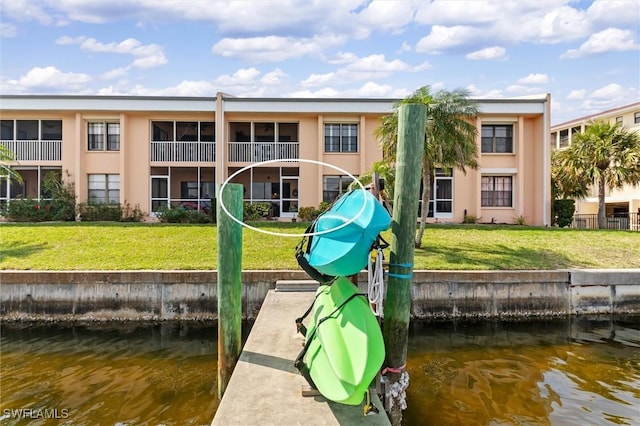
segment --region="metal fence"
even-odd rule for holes
[[[640,213],[618,213],[606,217],[605,229],[640,231]],[[578,214],[573,216],[573,221],[571,225],[572,228],[587,229],[598,229],[598,214]]]

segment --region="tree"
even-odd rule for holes
[[[22,182],[22,176],[9,165],[10,162],[15,161],[15,156],[13,152],[9,150],[6,146],[0,144],[0,181],[13,178],[19,182]]]
[[[403,104],[417,103],[426,105],[428,109],[422,168],[422,182],[423,190],[421,196],[422,204],[420,226],[416,235],[415,246],[420,248],[425,227],[434,171],[437,166],[447,169],[456,168],[466,172],[466,167],[474,169],[478,167],[477,158],[477,130],[474,123],[478,114],[477,103],[469,98],[469,92],[464,89],[457,89],[453,91],[439,91],[432,95],[430,86],[424,86],[415,91],[412,95],[396,103],[393,112],[383,117],[380,125],[376,130],[376,134],[382,145],[384,160],[391,163],[395,162],[398,127],[398,107]]]
[[[585,131],[574,135],[571,145],[559,154],[560,176],[565,180],[577,180],[584,179],[598,188],[598,225],[600,229],[606,228],[606,208],[605,198],[607,189],[621,188],[626,185],[640,185],[640,134],[614,123],[603,121],[596,121],[589,124]],[[584,193],[578,195],[584,197]]]

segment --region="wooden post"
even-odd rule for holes
[[[391,369],[387,374],[390,386],[397,389],[402,385],[400,381],[406,362],[409,323],[410,319],[411,294],[415,236],[417,223],[421,174],[427,112],[425,105],[409,104],[398,107],[398,132],[396,174],[392,222],[391,227],[392,231],[387,292],[384,308],[383,332],[386,352],[386,367]],[[399,402],[392,397],[390,407],[386,407],[392,425],[400,425],[402,421],[402,410]]]
[[[218,325],[218,397],[222,398],[227,386],[241,351],[242,306],[241,302],[242,242],[242,225],[234,221],[221,207],[222,202],[231,215],[241,221],[243,217],[243,186],[239,184],[227,184],[222,195],[218,187],[217,217],[218,245],[217,299]]]

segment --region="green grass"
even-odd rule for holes
[[[5,223],[0,225],[0,270],[207,270],[217,268],[217,229],[215,225],[190,225],[90,223],[21,224]],[[423,247],[415,250],[415,269],[454,270],[480,270],[594,268],[640,268],[640,233],[628,231],[560,229],[516,226],[466,225],[428,225],[424,234]],[[243,270],[271,269],[299,269],[293,253],[301,237],[290,238],[271,236],[244,228],[243,235]],[[306,230],[307,223],[289,223],[260,222],[252,224],[264,230],[300,234]],[[392,234],[388,231],[383,234],[390,243]],[[384,254],[389,258],[388,248]]]

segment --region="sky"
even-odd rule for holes
[[[404,98],[420,87],[429,85],[432,91],[466,89],[474,99],[495,99],[551,93],[551,123],[555,124],[640,101],[640,0],[492,0],[241,0],[0,0],[0,94],[182,96],[215,96],[218,91],[239,97]]]

